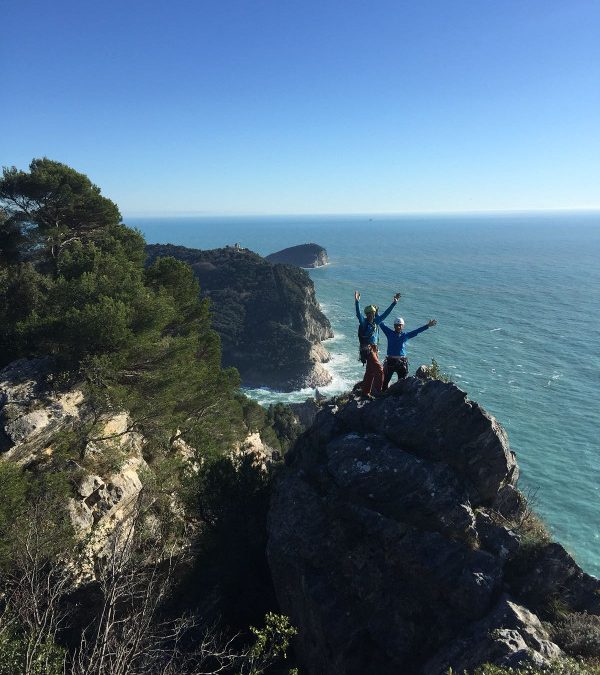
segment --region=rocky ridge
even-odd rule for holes
[[[526,661],[544,665],[561,654],[540,619],[552,601],[572,611],[600,614],[600,581],[584,573],[561,546],[541,538],[531,543],[525,529],[528,515],[526,502],[517,488],[518,466],[502,426],[453,384],[407,377],[377,400],[337,399],[324,404],[311,428],[288,454],[273,496],[269,518],[268,558],[280,607],[300,629],[296,649],[302,665],[310,674],[379,675],[402,673],[445,675],[451,666],[457,674],[486,662],[507,666]]]
[[[329,360],[329,354],[321,342],[333,336],[330,323],[319,307],[311,279],[304,270],[287,265],[272,264],[257,254],[238,247],[229,247],[207,251],[171,245],[152,245],[147,247],[150,261],[159,256],[172,256],[190,264],[200,283],[202,295],[211,299],[213,315],[212,325],[221,337],[223,365],[237,368],[245,386],[266,386],[285,391],[306,387],[324,386],[331,381],[331,375],[322,364]]]

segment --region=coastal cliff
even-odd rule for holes
[[[276,485],[269,516],[268,556],[278,600],[299,630],[297,654],[307,673],[337,675],[381,675],[403,673],[431,675],[471,672],[486,662],[505,667],[528,663],[541,666],[561,656],[560,640],[540,618],[553,618],[551,608],[558,603],[564,612],[586,617],[600,614],[600,582],[582,571],[560,545],[552,542],[516,487],[519,467],[501,425],[453,384],[408,378],[391,387],[387,394],[371,402],[349,396],[326,402],[310,429],[287,455],[285,468]]]
[[[202,250],[170,245],[148,245],[147,250],[151,261],[159,256],[172,256],[189,264],[200,283],[202,295],[211,299],[213,316],[212,325],[221,337],[223,366],[233,366],[238,369],[244,386],[266,386],[285,391],[306,387],[324,386],[331,381],[331,374],[321,365],[329,360],[329,356],[321,341],[334,336],[329,321],[319,308],[312,281],[304,270],[287,265],[272,264],[255,253],[237,246],[211,250]]]
[[[329,263],[326,249],[319,245],[314,243],[303,244],[286,248],[266,256],[265,259],[273,263],[278,263],[294,265],[304,268],[314,268],[323,266]]]

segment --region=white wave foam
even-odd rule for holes
[[[494,332],[502,330],[502,327],[497,327],[499,328],[490,329],[490,332]]]

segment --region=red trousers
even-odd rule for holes
[[[363,395],[376,394],[380,394],[384,378],[383,368],[379,360],[377,346],[373,344],[367,356],[366,369],[361,387]]]

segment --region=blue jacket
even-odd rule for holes
[[[360,324],[361,335],[368,339],[369,344],[378,344],[379,340],[379,325],[390,314],[396,303],[392,303],[380,316],[377,312],[374,318],[374,323],[370,324],[365,317],[361,315],[358,299],[355,303],[356,314]]]
[[[407,341],[430,327],[427,324],[412,331],[406,332],[403,331],[398,334],[395,330],[391,329],[383,324],[381,324],[381,328],[388,340],[387,356],[406,356],[406,352],[405,345]]]

